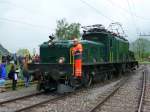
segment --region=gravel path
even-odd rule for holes
[[[6,92],[0,93],[0,102],[6,100],[15,98],[27,95],[36,93],[37,92],[36,87],[37,86],[31,86],[31,87],[20,89],[19,90]]]

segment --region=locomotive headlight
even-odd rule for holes
[[[58,61],[58,63],[62,64],[63,63],[65,62],[65,58],[64,57],[60,57]]]
[[[50,46],[53,44],[50,42],[47,44]]]

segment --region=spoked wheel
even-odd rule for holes
[[[85,73],[83,77],[83,82],[84,86],[88,88],[89,87],[90,87],[93,81],[93,76],[88,73]]]

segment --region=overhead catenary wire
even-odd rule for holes
[[[110,21],[114,22],[114,20],[113,20],[109,17],[104,14],[96,8],[87,2],[83,0],[80,0],[80,1],[92,9],[97,13],[104,17]],[[22,21],[18,20],[15,20],[7,18],[0,18],[0,20],[2,20],[12,22],[23,24],[28,25],[34,27],[40,27],[38,26],[43,27],[45,28],[49,26],[44,27],[46,26],[44,26],[36,25]],[[33,12],[24,7],[21,7],[13,3],[8,1],[0,0],[1,3],[5,3],[13,6],[17,8],[20,8],[26,11],[31,12]]]
[[[139,30],[135,21],[134,15],[131,8],[129,0],[125,0],[127,1],[127,3],[129,10],[131,16],[132,22],[135,28],[135,30],[138,36],[138,34]]]
[[[108,2],[112,5],[119,8],[120,9],[126,13],[130,15],[130,12],[126,9],[122,7],[119,5],[118,5],[111,0],[107,0],[107,2]],[[135,17],[142,20],[150,21],[150,18],[146,18],[138,15],[136,14],[134,14]],[[133,5],[133,0],[132,3]]]
[[[4,21],[14,23],[26,25],[32,27],[39,29],[46,30],[50,29],[49,28],[48,26],[42,25],[38,25],[30,23],[27,22],[14,19],[4,18],[5,17],[0,17],[0,21]]]
[[[0,0],[0,3],[2,3],[10,5],[16,8],[19,8],[24,10],[30,13],[35,14],[35,13],[39,15],[43,15],[43,14],[36,11],[37,10],[32,10],[22,6],[20,6],[9,1],[4,0]],[[107,0],[108,2],[114,6],[118,7],[119,8],[125,12],[125,13],[130,14],[130,12],[126,9],[116,4],[111,0]],[[136,18],[148,21],[150,21],[150,18],[140,16],[136,14],[133,15],[136,17]],[[84,0],[84,2],[85,2],[85,1]],[[133,3],[133,2],[132,1],[132,3]],[[103,13],[103,15],[104,15],[104,14]]]
[[[143,20],[150,20],[150,18],[147,18],[137,15],[135,11],[133,12],[133,13],[135,17],[136,17]],[[133,9],[135,10],[135,5],[133,0],[131,0],[132,6],[133,4]]]
[[[112,22],[116,22],[108,16],[107,16],[104,14],[99,10],[87,2],[83,0],[80,0],[80,1],[95,11],[95,12],[104,17],[108,20]],[[19,6],[13,3],[8,1],[0,0],[0,2],[8,4],[13,6],[17,8],[20,8],[29,12],[33,12],[24,7]],[[6,18],[5,20],[8,21],[14,22],[28,25],[35,27],[36,26],[36,27],[39,26],[41,25],[35,25],[30,23],[25,22],[18,20],[20,21],[16,20],[13,20],[9,19],[9,20]],[[3,17],[2,19],[0,18],[2,20],[4,20]],[[42,25],[42,27],[43,27],[43,26]],[[45,27],[45,26],[44,25],[44,27]]]
[[[108,20],[112,22],[115,22],[113,19],[102,12],[92,5],[86,1],[84,0],[80,0],[80,1],[89,7],[94,11]],[[37,25],[33,24],[18,20],[13,20],[9,19],[9,21],[7,17],[5,20],[0,18],[0,20],[12,22],[15,22],[16,23],[28,25],[32,27],[41,27],[45,29],[49,28],[48,27],[48,26],[41,25]],[[6,3],[8,2],[9,3],[8,4],[12,5],[11,4],[16,7],[18,6],[12,3],[11,2],[10,4],[8,0]],[[127,12],[129,14],[131,13],[125,9],[125,12]],[[24,7],[23,8],[25,11],[27,9],[29,11],[28,9]],[[5,2],[6,1],[2,0],[4,2],[5,4]],[[133,16],[136,16],[133,14],[132,12]],[[20,5],[19,8],[21,8]],[[136,30],[138,30],[137,27]],[[123,9],[124,11],[124,8],[122,8]],[[106,0],[108,1],[110,0]],[[1,3],[1,0],[0,1]]]
[[[49,30],[53,30],[55,29],[50,29],[50,27],[46,25],[32,24],[34,23],[27,22],[23,20],[22,22],[22,20],[14,19],[13,19],[9,17],[10,18],[4,17],[0,17],[0,22],[9,22],[19,24],[26,25],[31,27],[35,29],[36,27],[36,29]],[[35,10],[31,10],[23,6],[18,5],[7,0],[0,0],[0,3],[7,4],[16,8],[23,9],[23,10],[33,14],[37,13],[35,14],[40,14],[36,11]]]
[[[114,20],[104,14],[99,10],[84,0],[80,0],[81,2],[89,7],[94,11],[108,20],[112,22],[114,22]]]
[[[113,20],[109,17],[105,15],[100,11],[96,8],[87,2],[83,0],[80,0],[80,1],[95,11],[102,16],[111,21],[111,23],[114,23],[117,22]],[[125,36],[126,36],[126,35],[125,34]]]
[[[37,11],[32,9],[32,10],[21,5],[16,4],[7,0],[0,0],[1,5],[2,4],[6,4],[13,7],[14,8],[18,8],[27,12],[34,14],[37,13],[35,14],[39,14],[39,12],[37,12]]]
[[[135,6],[132,0],[130,0],[130,1],[132,5],[132,9],[131,10],[131,5],[130,5],[129,0],[127,0],[128,2],[128,3],[130,6],[130,11],[131,11],[134,23],[136,26],[135,27],[137,31],[136,30],[137,34],[137,36],[140,31],[140,29],[139,25],[136,24],[139,22],[135,21],[135,17],[136,13],[135,10]]]

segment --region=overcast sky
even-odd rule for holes
[[[125,32],[128,35],[127,40],[132,41],[138,38],[137,33],[144,32],[149,34],[150,24],[150,13],[149,15],[150,7],[150,0],[0,0],[0,43],[11,52],[16,52],[20,48],[29,48],[31,52],[33,48],[37,49],[40,44],[48,39],[48,35],[54,32],[56,27],[56,21],[65,17],[68,22],[78,22],[82,25],[103,24],[106,28],[112,22],[120,22],[124,28]]]

